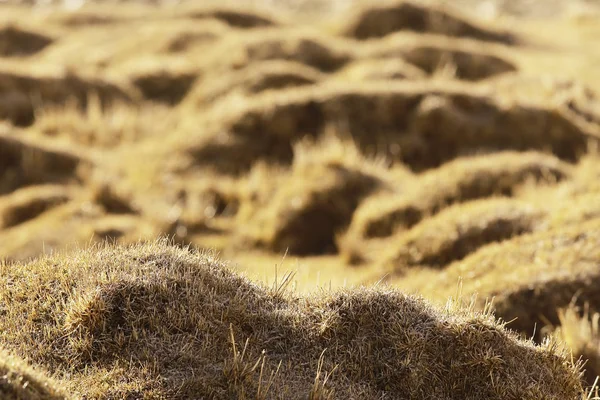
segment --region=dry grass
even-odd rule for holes
[[[434,278],[427,273],[422,281],[418,276],[407,277],[402,285],[425,294],[429,297],[442,300],[456,291],[456,286],[461,280],[464,296],[477,294],[481,306],[489,299],[494,298],[494,309],[497,315],[507,321],[511,321],[509,327],[524,333],[529,337],[535,334],[536,338],[540,339],[540,329],[547,324],[558,324],[558,310],[567,306],[576,298],[577,304],[589,303],[592,309],[598,309],[600,299],[595,289],[598,271],[597,266],[598,261],[599,219],[556,229],[520,236],[500,243],[488,245],[475,252],[461,261],[449,265]]]
[[[567,308],[561,309],[559,315],[560,326],[554,333],[558,339],[565,343],[572,352],[574,358],[580,358],[585,361],[584,367],[585,371],[585,379],[588,385],[592,386],[600,374],[600,341],[599,324],[600,314],[595,312],[591,314],[588,307],[582,314],[580,309],[571,305]]]
[[[566,179],[571,175],[571,167],[553,157],[532,152],[526,153],[507,152],[486,156],[464,157],[417,176],[413,182],[406,182],[406,187],[401,189],[400,193],[383,194],[367,201],[357,210],[347,235],[357,238],[373,238],[390,236],[395,232],[409,229],[422,220],[434,215],[452,204],[498,196],[511,197],[518,188],[528,183],[533,183],[541,185],[550,184]]]
[[[406,1],[388,1],[376,6],[371,5],[365,6],[362,10],[358,10],[355,17],[351,18],[344,29],[346,35],[359,39],[382,37],[394,32],[407,30],[423,33],[434,33],[448,36],[469,37],[485,41],[512,43],[517,40],[512,34],[505,32],[490,30],[453,13],[451,10],[440,7],[425,6],[416,2]]]
[[[53,371],[73,394],[89,398],[158,397],[317,398],[321,395],[375,398],[383,396],[405,397],[563,399],[577,399],[582,391],[577,368],[560,355],[552,344],[538,346],[519,340],[487,315],[456,307],[435,309],[420,299],[389,289],[359,289],[298,299],[285,291],[286,280],[271,288],[259,286],[228,271],[223,264],[210,255],[171,247],[162,242],[128,247],[106,247],[43,258],[28,264],[2,265],[0,299],[14,299],[1,321],[2,345]]]
[[[363,2],[344,15],[342,2],[301,1],[234,3],[146,6],[138,4],[87,5],[73,10],[0,6],[0,345],[43,372],[76,398],[299,398],[588,399],[596,368],[600,218],[600,105],[596,73],[600,56],[598,17],[544,21],[499,19],[484,21],[429,2],[388,1],[376,5]],[[418,295],[443,304],[454,294],[459,280],[465,297],[476,296],[468,308],[430,306]],[[519,339],[489,314],[491,310],[537,344]],[[582,382],[569,353],[590,361]],[[549,334],[567,343],[565,351],[543,340]],[[39,387],[17,379],[16,392]],[[231,264],[221,263],[206,250],[218,250]],[[413,297],[381,285],[381,281],[419,296]],[[166,235],[181,248],[154,241]],[[243,271],[266,286],[238,276]],[[355,288],[379,281],[376,288]]]
[[[542,211],[529,204],[506,199],[488,199],[479,201],[465,203],[450,207],[431,218],[426,219],[409,230],[390,239],[387,250],[381,256],[384,263],[397,270],[413,266],[426,266],[440,268],[461,259],[489,243],[501,242],[512,237],[534,231],[541,222],[544,215]]]
[[[65,400],[70,398],[63,393],[62,388],[46,376],[34,370],[21,360],[2,351],[0,354],[0,394],[4,400]]]

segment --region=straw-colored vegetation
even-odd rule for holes
[[[514,3],[464,0],[448,5],[426,1],[342,2],[314,0],[243,3],[233,0],[218,4],[87,4],[77,9],[0,4],[0,397],[11,399],[230,399],[381,399],[591,399],[599,367],[600,183],[599,17],[589,4],[574,17],[556,14],[546,21],[526,18],[560,9],[557,0],[525,11]],[[484,21],[476,10],[499,16]]]

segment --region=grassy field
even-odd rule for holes
[[[65,5],[0,4],[0,397],[10,399],[593,399],[600,368],[600,94],[600,14],[597,2],[423,2],[265,1],[158,5],[127,3]]]

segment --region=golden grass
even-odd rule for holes
[[[576,399],[582,392],[577,367],[561,356],[553,344],[538,346],[518,339],[487,314],[452,306],[442,310],[432,307],[419,298],[407,296],[389,288],[359,289],[299,298],[286,291],[286,279],[271,288],[257,285],[231,272],[213,256],[168,246],[165,242],[127,247],[104,247],[44,258],[25,264],[2,265],[0,299],[13,299],[0,322],[3,346],[54,372],[73,394],[90,398],[167,397],[307,398],[325,392],[333,396],[379,397],[386,395],[405,397]]]
[[[0,6],[0,260],[0,345],[44,372],[76,398],[530,398],[587,398],[597,370],[595,313],[600,312],[596,291],[600,206],[600,106],[596,73],[599,56],[597,17],[544,21],[498,19],[487,22],[429,2],[391,1],[374,5],[364,1],[345,15],[342,3],[305,0],[299,4],[187,4],[152,7],[143,4],[89,5],[73,10]],[[464,297],[476,296],[469,309],[433,307],[418,297],[445,304],[461,280]],[[582,383],[569,353],[589,363]],[[492,309],[509,327],[539,344],[519,339],[488,314]],[[543,341],[548,334],[566,343],[565,352]],[[232,263],[225,264],[203,251],[217,250]],[[184,250],[154,241],[165,235]],[[254,284],[238,272],[269,284]],[[354,287],[379,282],[375,289]],[[419,296],[400,294],[397,287]]]
[[[0,394],[4,400],[65,400],[71,398],[64,394],[62,388],[46,376],[34,370],[21,360],[8,354],[4,351],[0,351]]]
[[[499,243],[488,245],[473,253],[461,261],[451,264],[433,278],[427,272],[421,281],[418,273],[407,277],[405,282],[399,282],[404,287],[409,287],[431,298],[436,298],[442,301],[456,291],[456,285],[462,281],[462,293],[466,296],[477,294],[480,305],[493,298],[494,309],[497,315],[510,323],[510,328],[523,332],[529,337],[540,334],[539,329],[546,325],[558,323],[557,309],[567,307],[575,298],[578,304],[589,303],[592,309],[597,309],[599,300],[595,288],[597,277],[599,227],[599,221],[595,219],[570,226],[524,235]]]

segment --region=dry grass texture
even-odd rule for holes
[[[577,399],[581,391],[578,370],[550,345],[538,346],[519,340],[488,315],[459,308],[435,309],[419,298],[407,296],[391,289],[362,289],[298,299],[286,292],[285,281],[272,288],[257,285],[228,271],[223,264],[210,255],[171,247],[163,243],[126,247],[107,247],[44,258],[31,263],[2,266],[2,299],[14,299],[1,321],[3,345],[66,378],[69,391],[90,398],[182,398],[197,397],[276,398],[336,397],[378,398],[389,395],[399,398],[438,397],[453,399],[499,398],[548,399]],[[126,370],[127,380],[121,378]]]
[[[4,400],[65,400],[69,398],[59,386],[47,377],[34,370],[21,360],[2,351],[0,354],[0,394]]]
[[[362,2],[348,10],[329,1],[330,15],[311,0],[296,3],[242,4],[115,5],[87,4],[77,9],[0,7],[0,346],[43,373],[36,373],[16,358],[0,355],[0,398],[51,398],[55,386],[83,399],[247,398],[372,399],[388,398],[497,399],[581,399],[599,371],[597,326],[600,232],[600,110],[597,62],[600,58],[598,16],[587,15],[575,20],[483,20],[463,15],[448,5],[410,1]],[[443,305],[458,291],[471,306]],[[588,361],[581,383],[576,360]],[[231,262],[218,262],[209,248]],[[546,342],[548,334],[562,343]],[[376,288],[355,288],[379,282]]]

